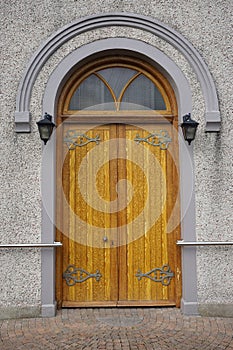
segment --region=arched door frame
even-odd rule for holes
[[[153,66],[164,74],[172,86],[176,96],[178,107],[178,117],[180,121],[183,115],[192,111],[192,105],[191,90],[187,80],[180,69],[172,60],[159,50],[143,42],[134,39],[110,38],[88,44],[77,49],[70,54],[62,61],[58,65],[51,75],[47,83],[43,100],[43,111],[56,116],[57,102],[61,89],[74,70],[78,63],[89,58],[94,54],[96,57],[119,51],[132,56],[136,55],[145,60],[149,61]],[[194,190],[193,165],[193,148],[185,143],[182,136],[179,139],[180,165],[180,177],[181,225],[181,235],[184,240],[191,241],[195,241],[196,237],[195,230],[195,213]],[[50,242],[54,240],[55,234],[55,182],[56,164],[55,143],[56,133],[43,149],[42,166],[42,199],[43,203],[42,212],[42,242]],[[184,247],[182,250],[182,281],[183,279],[181,307],[185,314],[197,314],[196,248]],[[56,311],[55,290],[55,254],[54,250],[49,248],[42,251],[42,316],[48,317],[54,315]]]

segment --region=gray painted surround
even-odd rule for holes
[[[69,24],[59,30],[46,41],[35,53],[31,59],[22,78],[20,83],[16,100],[15,125],[16,132],[30,132],[30,101],[33,86],[38,75],[43,66],[55,51],[66,42],[74,37],[86,32],[94,29],[112,26],[126,26],[143,30],[161,38],[169,43],[174,47],[179,50],[193,68],[197,76],[200,83],[205,101],[206,111],[205,115],[206,123],[206,131],[219,131],[221,122],[217,94],[214,82],[207,66],[198,51],[179,33],[156,19],[137,14],[127,13],[111,13],[107,14],[101,14],[85,17]]]
[[[150,62],[167,77],[175,92],[178,105],[180,122],[182,116],[187,113],[192,112],[192,100],[190,87],[184,75],[175,63],[168,57],[158,49],[140,41],[132,39],[115,38],[111,38],[97,41],[78,48],[61,61],[51,75],[47,83],[44,94],[43,105],[43,111],[55,116],[58,95],[73,68],[81,61],[94,54],[97,56],[112,51],[123,50],[127,53],[132,53]],[[185,143],[181,135],[179,139],[180,163],[180,187],[181,209],[181,232],[182,238],[186,241],[196,241],[195,226],[195,202],[194,195],[193,160],[193,148]],[[56,136],[54,132],[52,139],[43,149],[42,170],[42,197],[43,201],[42,220],[42,242],[53,242],[55,235],[55,161],[56,157],[55,150],[55,142]],[[196,259],[196,248],[182,247],[182,296],[181,305],[182,311],[186,314],[198,314],[197,301],[197,282]],[[42,252],[42,317],[49,317],[54,316],[56,311],[55,290],[55,255],[56,253],[54,249],[44,249]]]

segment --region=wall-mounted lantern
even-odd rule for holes
[[[180,125],[182,129],[183,134],[185,141],[187,141],[190,146],[191,143],[195,138],[197,128],[199,124],[199,123],[194,120],[191,119],[191,115],[190,113],[183,116],[183,123]]]
[[[53,129],[55,126],[55,125],[52,121],[52,116],[46,113],[45,112],[44,118],[37,122],[39,132],[41,140],[45,141],[44,142],[45,145],[49,139],[52,133]]]

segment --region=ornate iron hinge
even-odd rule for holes
[[[94,278],[97,280],[95,281],[99,281],[102,276],[98,269],[95,274],[90,273],[85,270],[81,268],[77,268],[73,265],[69,265],[66,270],[63,274],[63,279],[65,279],[68,286],[73,286],[77,283],[81,283],[87,280],[87,279]]]
[[[166,130],[161,130],[158,132],[149,134],[148,136],[144,137],[140,137],[140,135],[138,133],[134,139],[134,141],[138,144],[142,142],[144,142],[150,145],[155,146],[159,146],[161,150],[165,150],[168,148],[169,142],[170,144],[172,140]]]
[[[173,277],[174,277],[174,273],[171,270],[170,266],[166,264],[167,265],[164,265],[160,268],[155,268],[148,272],[144,273],[142,273],[140,269],[138,271],[136,275],[137,279],[138,278],[139,282],[143,277],[148,278],[155,282],[160,282],[163,284],[161,285],[167,286],[170,284],[172,276]]]
[[[95,138],[90,138],[90,137],[82,133],[80,133],[75,130],[68,130],[65,135],[64,138],[64,142],[67,146],[69,150],[73,150],[77,147],[82,147],[86,145],[91,142],[95,142],[98,145],[101,140],[99,134],[98,136],[97,134]]]

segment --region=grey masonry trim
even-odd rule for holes
[[[206,303],[202,304],[202,303],[198,305],[198,311],[201,316],[208,317],[225,317],[232,318],[233,312],[233,307],[232,303]]]
[[[44,93],[43,104],[43,112],[47,112],[55,117],[53,122],[56,122],[56,116],[58,96],[64,84],[77,64],[95,53],[96,56],[124,50],[125,53],[139,55],[142,59],[146,59],[166,76],[173,88],[175,92],[178,105],[179,119],[181,121],[182,115],[192,111],[192,99],[191,90],[188,82],[181,70],[173,61],[162,52],[156,48],[139,40],[122,38],[109,38],[90,43],[79,48],[73,51],[61,61],[49,77]],[[194,178],[193,171],[193,145],[189,146],[180,135],[179,140],[180,164],[180,182],[181,220],[181,237],[186,241],[196,241],[195,222]],[[42,199],[43,203],[42,214],[42,242],[53,242],[55,237],[55,199],[56,195],[55,191],[56,173],[56,133],[53,133],[52,138],[43,149],[42,166]],[[184,247],[182,250],[182,299],[181,303],[182,311],[186,314],[197,314],[197,282],[196,259],[196,247]],[[56,310],[55,291],[55,249],[42,249],[42,316],[53,316]]]
[[[201,85],[205,101],[206,109],[205,117],[206,121],[206,131],[219,131],[221,122],[220,118],[220,114],[216,88],[212,77],[207,66],[198,51],[179,33],[172,28],[162,23],[156,19],[137,14],[125,13],[108,13],[106,14],[99,14],[82,18],[65,26],[49,37],[35,53],[29,62],[25,72],[21,80],[18,91],[16,101],[15,124],[16,132],[30,132],[30,101],[33,86],[37,77],[43,66],[55,51],[65,43],[74,37],[91,30],[111,26],[126,26],[143,30],[151,33],[166,41],[181,52],[193,68]]]
[[[32,318],[39,317],[41,313],[41,308],[40,306],[32,305],[23,306],[15,305],[8,305],[6,306],[0,306],[0,320],[12,319],[21,318]]]

